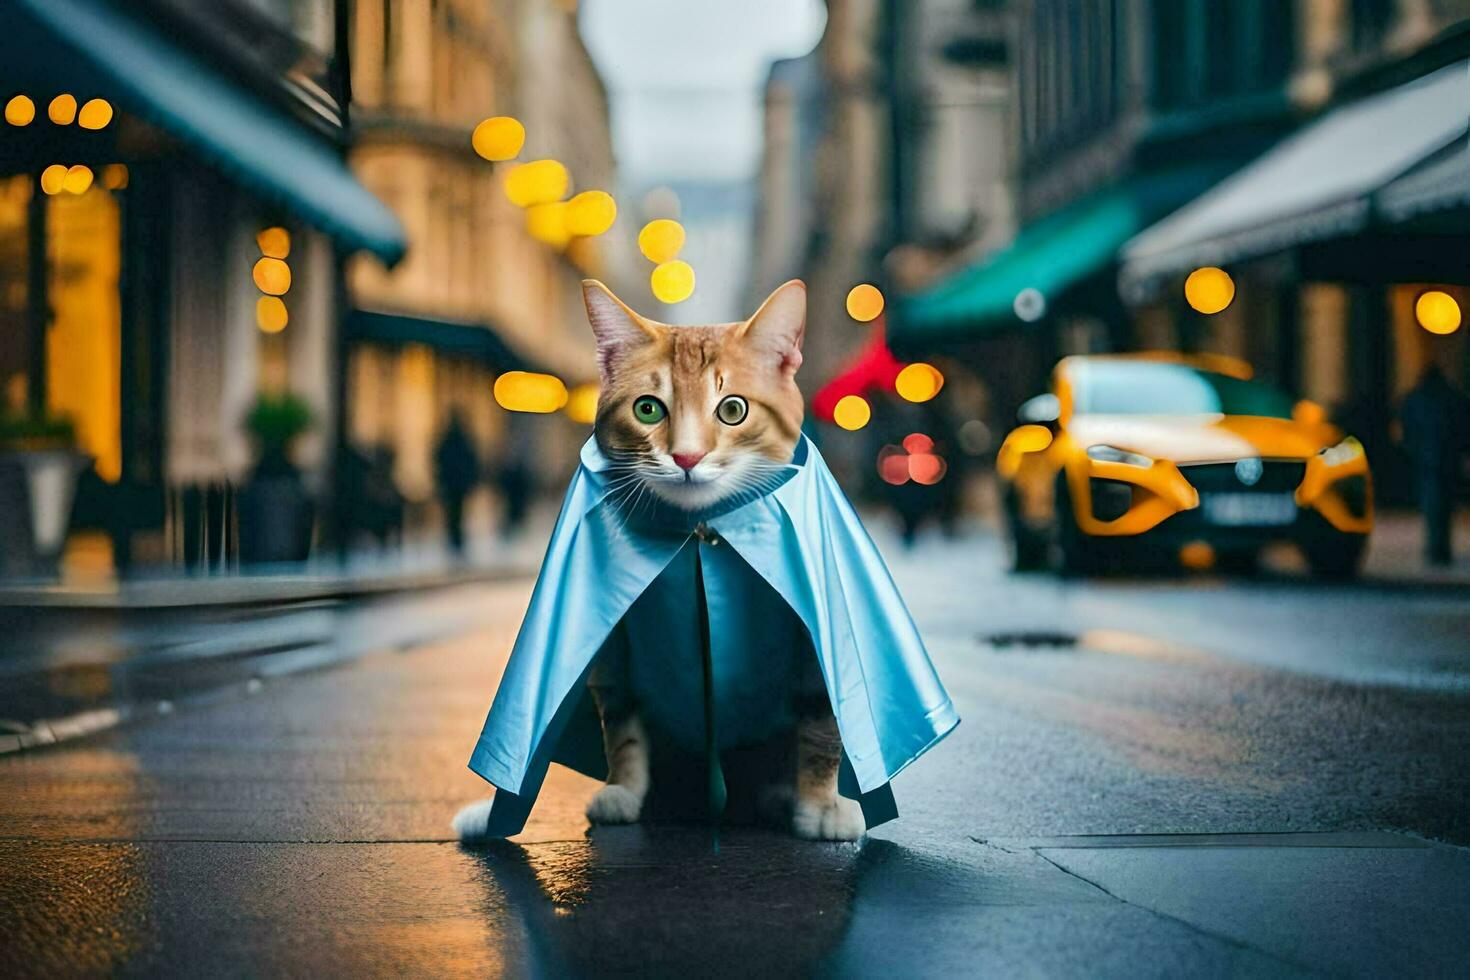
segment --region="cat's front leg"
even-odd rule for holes
[[[859,805],[837,793],[838,773],[842,755],[842,743],[836,720],[828,710],[799,720],[797,727],[797,771],[792,816],[792,830],[798,837],[814,840],[856,840],[866,831],[865,822]]]
[[[593,796],[586,809],[587,818],[594,824],[628,824],[638,820],[650,783],[647,733],[638,715],[635,711],[616,711],[607,697],[597,697],[602,723],[608,774],[606,785]]]

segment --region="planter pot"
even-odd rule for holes
[[[310,552],[315,507],[298,473],[255,475],[241,490],[238,499],[238,510],[241,562],[248,564],[305,561]]]
[[[59,574],[59,564],[70,524],[78,478],[91,462],[88,456],[71,449],[0,451],[0,578],[55,579]]]

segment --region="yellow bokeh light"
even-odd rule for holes
[[[86,192],[92,185],[94,176],[90,168],[83,165],[74,165],[67,170],[63,183],[64,189],[69,193],[79,195]]]
[[[126,165],[119,163],[105,165],[101,172],[101,179],[103,186],[109,190],[118,190],[128,187],[129,173]]]
[[[1228,273],[1218,267],[1202,267],[1194,271],[1187,277],[1184,288],[1186,300],[1193,309],[1204,314],[1216,314],[1227,308],[1233,300],[1235,293],[1235,285]]]
[[[28,96],[21,94],[13,97],[6,103],[4,115],[6,122],[14,126],[22,127],[28,125],[34,120],[36,111],[35,104]]]
[[[291,241],[290,233],[285,227],[273,226],[261,230],[256,236],[257,244],[261,253],[266,257],[278,259],[285,259],[290,255]]]
[[[75,98],[69,94],[62,94],[55,97],[50,103],[48,109],[48,116],[55,125],[69,125],[74,121],[77,111],[77,104]]]
[[[899,395],[907,401],[919,403],[926,402],[935,397],[943,387],[944,381],[943,375],[938,369],[927,363],[918,362],[904,367],[897,376],[895,386]]]
[[[610,229],[616,218],[617,210],[616,203],[612,196],[606,192],[598,190],[590,190],[575,195],[568,203],[566,226],[570,234],[581,236],[594,236],[603,234]]]
[[[114,111],[111,105],[105,99],[95,98],[85,103],[81,108],[78,117],[78,124],[81,128],[91,130],[100,130],[106,127],[113,119]]]
[[[510,411],[544,414],[558,411],[568,404],[569,395],[562,381],[552,375],[518,371],[512,371],[498,376],[494,384],[493,391],[496,402],[503,408]]]
[[[260,297],[257,301],[256,314],[257,324],[260,330],[268,334],[276,334],[284,330],[288,323],[289,319],[288,311],[283,301],[277,296],[268,295]]]
[[[285,262],[275,258],[263,257],[256,262],[252,271],[252,278],[261,292],[274,296],[283,295],[289,291],[292,279],[290,267]]]
[[[1193,541],[1185,544],[1180,547],[1178,554],[1179,561],[1183,567],[1193,570],[1206,570],[1212,568],[1216,562],[1216,553],[1212,545],[1204,541]]]
[[[505,193],[510,201],[520,207],[529,207],[533,205],[560,201],[565,197],[570,186],[570,177],[565,167],[556,160],[544,159],[517,165],[509,170],[505,177],[504,184]]]
[[[884,308],[885,302],[882,292],[875,286],[865,283],[853,287],[849,292],[846,299],[846,308],[852,318],[860,322],[869,322],[881,314]]]
[[[679,222],[668,219],[657,219],[647,223],[640,232],[638,238],[639,249],[648,260],[658,264],[670,262],[677,256],[684,245],[686,237],[685,230]]]
[[[1052,432],[1044,426],[1035,424],[1027,424],[1017,428],[1006,439],[1007,446],[1017,452],[1024,453],[1038,452],[1048,448],[1053,440]]]
[[[553,202],[533,205],[525,210],[527,232],[538,240],[557,248],[565,247],[570,240],[571,234],[568,228],[568,202]]]
[[[594,383],[587,383],[574,387],[569,394],[565,409],[565,413],[571,420],[580,424],[591,424],[595,421],[597,405],[599,396],[599,386]]]
[[[60,164],[53,164],[43,170],[40,180],[41,188],[45,194],[54,195],[62,192],[68,173],[68,168]]]
[[[1462,313],[1459,305],[1455,299],[1447,293],[1439,290],[1428,290],[1419,296],[1415,304],[1415,319],[1424,330],[1437,335],[1448,335],[1457,331],[1462,322]]]
[[[517,119],[505,116],[498,116],[485,119],[476,126],[472,135],[472,145],[476,153],[484,159],[492,161],[505,161],[513,159],[521,152],[526,136],[524,127]]]
[[[847,395],[840,399],[833,410],[833,420],[839,427],[851,431],[856,431],[867,425],[871,418],[871,409],[869,403],[859,395]]]
[[[676,260],[662,263],[653,270],[650,281],[653,294],[659,301],[670,304],[681,302],[691,296],[695,287],[695,277],[694,270],[687,262]]]

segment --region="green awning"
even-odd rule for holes
[[[356,179],[333,144],[158,29],[139,15],[107,0],[5,0],[0,3],[0,54],[11,82],[73,92],[82,97],[100,96],[165,130],[242,185],[291,211],[350,251],[367,250],[391,265],[401,258],[407,247],[404,229],[394,214]]]
[[[367,341],[394,347],[410,344],[420,344],[442,353],[478,361],[497,373],[516,370],[540,371],[506,344],[492,327],[484,323],[443,320],[398,313],[353,309],[346,317],[347,334],[350,340]]]
[[[926,291],[900,297],[890,328],[890,343],[896,349],[908,351],[988,333],[1040,319],[1065,293],[1095,276],[1112,271],[1120,247],[1141,230],[1203,192],[1224,175],[1220,166],[1202,166],[1136,177],[1092,196],[1025,227],[1007,248],[980,261]]]

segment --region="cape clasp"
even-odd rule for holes
[[[713,546],[719,544],[719,538],[715,531],[705,523],[701,522],[694,527],[692,534],[696,537],[703,543]]]

